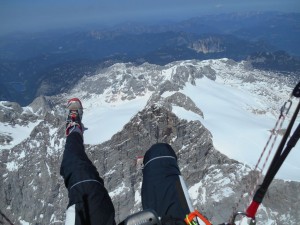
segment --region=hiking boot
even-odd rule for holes
[[[66,133],[67,137],[71,132],[78,132],[82,134],[83,134],[84,128],[82,122],[81,123],[83,112],[83,108],[81,102],[78,98],[71,98],[67,103],[68,114],[66,122]]]

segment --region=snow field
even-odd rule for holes
[[[180,118],[190,120],[198,120],[213,134],[213,142],[216,149],[231,158],[250,165],[254,166],[257,162],[263,149],[266,144],[270,134],[270,130],[274,128],[277,118],[270,113],[262,114],[253,114],[248,108],[264,110],[263,105],[265,105],[258,97],[254,96],[248,92],[216,82],[205,77],[196,81],[196,85],[187,84],[181,92],[191,98],[195,103],[204,113],[204,119],[194,113],[185,110],[179,107],[173,107],[173,112],[177,114]],[[287,180],[293,180],[300,181],[300,167],[296,160],[300,158],[299,146],[296,146],[284,163],[276,177]],[[271,156],[274,154],[281,139],[280,135],[277,140]],[[266,169],[271,160],[271,157],[268,163],[265,167]],[[284,127],[288,126],[286,121]],[[265,158],[267,153],[266,151]]]
[[[137,113],[144,108],[150,95],[144,95],[146,96],[139,97],[130,101],[120,101],[112,103],[108,103],[104,101],[104,96],[100,96],[96,98],[90,99],[86,101],[83,98],[83,105],[84,109],[83,122],[84,125],[87,129],[84,135],[84,140],[86,144],[93,144],[91,145],[99,144],[110,139],[113,135],[122,130],[122,127]]]

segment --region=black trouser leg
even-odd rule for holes
[[[105,225],[111,225],[115,224],[114,217],[115,214],[114,207],[102,180],[99,175],[96,168],[87,156],[85,152],[82,138],[80,134],[76,132],[72,132],[67,138],[61,166],[60,173],[64,179],[65,185],[68,190],[69,196],[69,203],[68,207],[75,205],[75,224],[78,225],[92,225],[96,224]]]
[[[166,144],[155,144],[147,151],[144,157],[143,182],[142,187],[142,201],[143,209],[154,209],[160,217],[170,217],[184,220],[186,215],[190,213],[192,209],[188,196],[184,192],[184,188],[183,181],[180,177],[180,171],[178,167],[176,154],[170,145]]]

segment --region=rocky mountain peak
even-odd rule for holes
[[[106,97],[105,102],[111,102],[129,100],[135,99],[138,96],[143,96],[148,93],[152,93],[159,90],[161,94],[166,91],[176,91],[183,88],[187,82],[195,85],[195,80],[205,76],[210,79],[215,80],[216,76],[215,72],[209,65],[199,66],[197,61],[184,61],[177,63],[172,63],[165,66],[159,66],[146,63],[139,66],[135,66],[131,64],[119,63],[101,71],[97,75],[90,77],[86,77],[72,90],[73,94],[77,92],[84,93],[82,97],[86,97],[87,98],[93,95],[100,95],[104,94]]]
[[[193,205],[216,224],[228,221],[234,210],[244,210],[249,194],[249,189],[258,175],[258,171],[252,172],[250,166],[229,158],[216,149],[215,136],[204,124],[209,118],[218,123],[233,126],[229,121],[219,121],[215,114],[206,114],[210,99],[218,100],[222,99],[216,111],[223,113],[226,107],[224,102],[233,101],[233,108],[260,119],[254,112],[261,110],[259,116],[268,115],[262,119],[273,117],[271,111],[278,105],[278,101],[286,98],[289,92],[288,79],[279,76],[279,74],[255,70],[245,62],[236,62],[226,59],[217,60],[199,61],[194,60],[174,62],[164,66],[145,64],[138,66],[131,64],[116,64],[92,76],[83,78],[70,92],[61,95],[48,97],[39,97],[30,106],[22,107],[15,103],[0,102],[1,133],[0,150],[0,209],[13,223],[46,224],[64,224],[67,193],[59,173],[59,167],[64,147],[65,112],[64,103],[70,97],[81,97],[84,108],[84,118],[90,119],[85,136],[93,136],[98,140],[100,135],[106,134],[116,121],[120,123],[114,115],[121,117],[123,113],[131,112],[126,122],[104,141],[93,144],[86,142],[86,152],[94,163],[104,180],[115,207],[117,223],[132,213],[141,210],[141,193],[142,172],[136,168],[136,158],[143,155],[151,145],[160,142],[169,143],[175,149],[183,176],[186,180]],[[296,224],[299,219],[299,183],[277,180],[271,186],[258,215],[258,224]],[[255,93],[259,96],[248,102],[243,92]],[[227,128],[222,130],[224,136],[231,131]],[[134,110],[130,111],[130,104],[138,105]],[[105,126],[104,120],[110,120],[109,126]],[[108,114],[103,113],[107,108],[112,109]],[[230,120],[235,114],[229,114],[226,118]],[[0,215],[0,222],[4,220]],[[273,93],[274,89],[280,90]]]
[[[45,97],[46,96],[41,96],[39,97],[38,97],[29,105],[34,113],[41,115],[45,115],[45,113],[51,111],[53,107],[53,104],[50,99]]]

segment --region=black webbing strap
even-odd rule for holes
[[[294,95],[292,96],[299,98],[300,96],[300,82],[296,85],[295,89],[294,89],[292,94]]]

